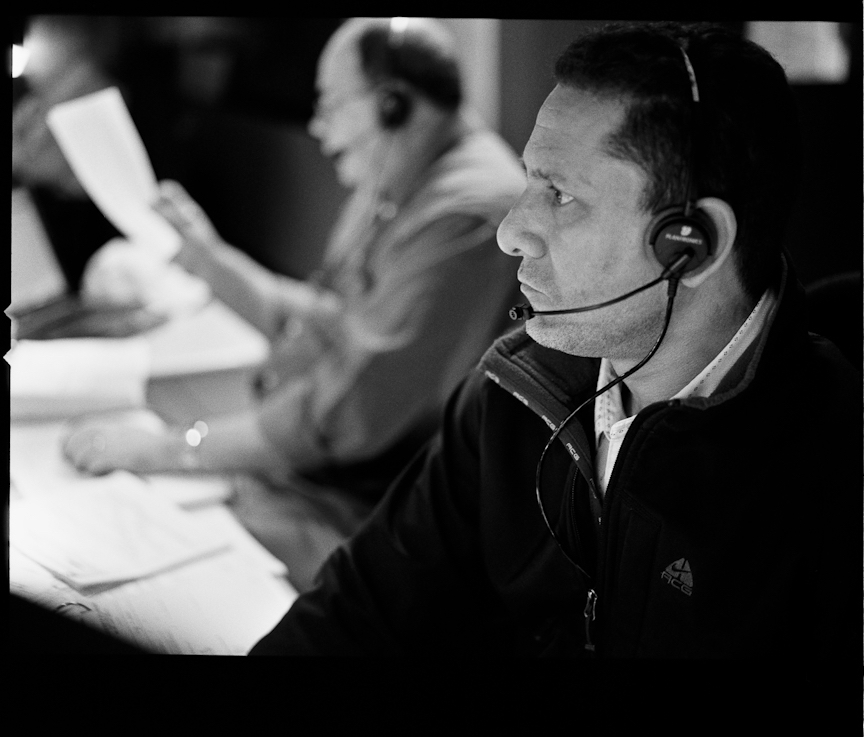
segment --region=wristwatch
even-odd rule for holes
[[[185,444],[181,461],[185,470],[193,471],[201,469],[200,447],[203,440],[207,435],[209,430],[208,426],[204,421],[198,420],[193,423],[189,428],[184,431],[183,438]]]

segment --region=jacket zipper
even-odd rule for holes
[[[605,575],[604,548],[605,528],[602,524],[602,520],[607,518],[607,513],[610,497],[615,487],[614,481],[621,470],[617,463],[601,502],[601,523],[598,533],[598,551],[596,576],[598,581],[602,581],[601,575]],[[591,624],[596,618],[596,608],[599,597],[593,588],[589,588],[584,611],[586,644],[585,649],[594,653],[595,646],[591,638]],[[628,443],[634,436],[634,429],[644,423],[644,417],[641,422],[635,421],[628,431],[627,436],[619,452],[619,458],[624,456],[622,452],[628,447]],[[681,400],[673,399],[666,403],[666,406],[680,406]],[[571,491],[571,504],[575,504],[575,479]],[[590,489],[588,493],[593,493],[594,480],[589,480]],[[575,507],[571,507],[573,516],[574,528],[576,530],[575,519]]]
[[[604,541],[606,530],[602,520],[608,518],[607,512],[610,502],[610,498],[615,488],[614,482],[620,471],[620,465],[616,464],[601,502],[601,522],[598,532],[598,554],[595,573],[598,582],[602,582],[605,571]],[[595,646],[591,638],[591,624],[596,618],[596,608],[599,597],[593,588],[589,588],[584,611],[586,644],[585,649],[594,653]],[[634,430],[638,429],[644,422],[644,417],[633,422],[619,452],[619,458],[626,457],[623,452],[632,443],[632,439],[635,435]],[[665,403],[667,407],[677,406],[681,404],[681,399],[674,399]],[[575,504],[575,479],[571,491],[571,504]],[[594,480],[587,481],[591,487],[589,494],[594,492]],[[571,507],[573,514],[574,529],[576,528],[575,521],[575,507]]]
[[[585,642],[584,649],[590,652],[595,652],[595,647],[591,635],[591,623],[595,620],[596,614],[596,605],[598,597],[596,591],[589,585],[585,607],[583,612],[585,632]],[[576,487],[579,474],[578,469],[573,477],[570,493],[571,500],[570,512],[572,525],[574,530],[577,554],[583,554],[581,540],[575,514],[576,504]],[[591,577],[580,565],[579,569],[585,576],[588,582],[591,582]]]
[[[585,626],[585,636],[586,638],[585,649],[591,652],[596,651],[591,636],[591,624],[595,618],[595,610],[598,597],[594,589],[590,587],[587,594],[586,605],[584,610]]]
[[[585,649],[593,653],[596,649],[591,636],[591,626],[596,617],[596,607],[598,596],[594,588],[589,588],[587,595],[586,604],[584,612],[585,622],[585,630],[586,640]],[[595,494],[594,483],[592,479],[588,481],[589,487],[588,494]],[[600,558],[602,547],[597,552],[597,559],[596,564],[599,571]],[[602,530],[597,530],[598,547]],[[591,511],[592,523],[593,525],[593,511]],[[592,506],[589,500],[589,511]]]

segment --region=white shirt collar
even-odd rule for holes
[[[777,301],[775,294],[770,290],[765,291],[750,314],[729,342],[706,367],[682,389],[671,398],[706,397],[713,393],[729,370],[757,337],[766,323]],[[610,441],[616,436],[623,436],[636,415],[627,417],[624,411],[619,383],[611,389],[598,397],[595,403],[595,439],[599,440],[601,434],[605,433]],[[617,377],[610,362],[605,358],[601,360],[597,389],[601,388]]]

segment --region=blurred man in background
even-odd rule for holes
[[[69,437],[64,450],[79,469],[101,474],[119,468],[142,472],[189,470],[247,472],[268,483],[243,483],[234,506],[243,522],[287,562],[298,588],[305,588],[323,558],[359,523],[396,473],[430,433],[444,399],[506,325],[506,309],[515,287],[515,265],[496,248],[495,231],[522,189],[524,178],[514,155],[499,138],[473,120],[462,104],[460,77],[453,41],[438,22],[420,19],[354,19],[341,26],[322,52],[317,75],[318,106],[309,127],[336,168],[338,179],[353,191],[331,233],[321,272],[305,283],[272,273],[222,240],[204,213],[177,183],[165,181],[157,208],[180,232],[185,241],[175,261],[208,282],[215,295],[271,338],[273,352],[257,379],[258,406],[243,415],[207,419],[207,436],[194,448],[187,444],[183,427],[154,431],[103,421],[88,422]]]

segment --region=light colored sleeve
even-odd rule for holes
[[[336,295],[305,282],[272,272],[239,249],[222,241],[213,241],[203,244],[187,241],[175,259],[176,263],[208,283],[214,295],[272,340],[282,333],[289,319],[311,313],[328,314],[338,310],[340,301]]]
[[[298,468],[311,468],[325,463],[362,459],[387,448],[424,413],[440,406],[457,382],[474,365],[500,329],[502,313],[515,283],[516,260],[506,256],[497,248],[494,226],[481,217],[453,214],[435,221],[414,235],[406,246],[395,251],[367,297],[335,320],[319,320],[315,325],[307,324],[309,350],[315,344],[321,353],[264,400],[259,414],[263,435]]]

